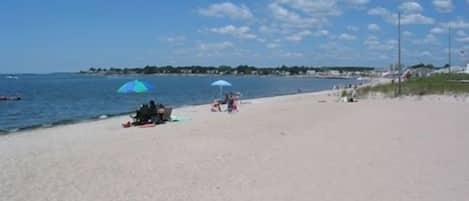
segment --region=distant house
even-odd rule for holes
[[[422,67],[420,68],[416,68],[410,69],[408,70],[411,76],[414,77],[424,77],[429,76],[433,71],[434,73],[434,70],[430,68]]]
[[[340,76],[341,75],[340,71],[336,70],[330,70],[329,73],[330,75],[335,76]]]
[[[210,74],[218,74],[218,70],[208,70],[207,73]]]
[[[308,75],[315,75],[316,73],[316,71],[314,70],[307,70],[306,73]]]
[[[192,72],[192,70],[190,69],[183,69],[182,68],[181,73],[186,74],[191,74]]]
[[[449,73],[450,71],[452,72],[459,73],[463,73],[468,70],[466,69],[468,68],[461,66],[451,66],[451,68],[445,67],[447,68],[442,68],[434,71],[433,73]]]

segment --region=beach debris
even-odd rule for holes
[[[0,101],[17,101],[23,99],[19,96],[0,96]]]

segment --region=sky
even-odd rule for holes
[[[289,0],[223,1],[203,0],[181,1],[158,0],[3,0],[0,7],[0,73],[31,73],[74,72],[92,67],[142,67],[146,65],[253,65],[261,67],[287,65],[326,66],[362,66],[385,67],[397,62],[397,13],[401,12],[402,64],[430,63],[440,66],[448,63],[448,26],[452,31],[452,63],[457,66],[469,62],[469,0]]]

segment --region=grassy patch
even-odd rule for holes
[[[413,78],[409,80],[402,83],[402,95],[419,95],[442,94],[469,94],[469,74],[437,74],[429,77]],[[359,95],[366,95],[374,93],[379,93],[383,94],[387,96],[393,96],[397,93],[398,83],[390,83],[369,87],[364,87],[359,89],[358,92]]]

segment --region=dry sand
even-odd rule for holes
[[[175,115],[190,116],[190,121],[171,123],[151,128],[121,128],[120,123],[128,119],[123,117],[14,134],[0,137],[0,201],[41,201],[46,200],[69,201],[75,200],[124,201],[134,200],[203,201],[287,201],[291,200],[346,201],[448,200],[457,201],[469,201],[469,103],[452,99],[376,99],[362,100],[357,103],[336,103],[335,98],[322,93],[297,95],[251,100],[241,106],[241,111],[235,114],[209,112],[209,105],[190,107],[175,110]]]

